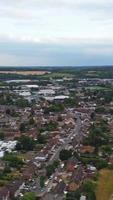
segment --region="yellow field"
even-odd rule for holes
[[[36,70],[32,71],[33,70],[29,71],[23,71],[25,70],[21,71],[0,71],[0,74],[12,74],[25,75],[43,75],[51,73],[47,71],[34,71]]]
[[[113,192],[113,170],[107,170],[103,169],[105,170],[101,170],[100,175],[98,182],[96,193],[97,200],[111,200],[112,198],[111,199]]]

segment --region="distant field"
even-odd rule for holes
[[[106,91],[113,90],[110,88],[98,86],[88,86],[90,87],[85,87],[85,88],[93,91],[94,90],[102,90]]]
[[[101,170],[100,175],[98,182],[98,184],[96,192],[96,199],[99,200],[111,200],[111,197],[113,193],[113,170],[108,170],[104,169],[106,170]]]
[[[55,72],[53,72],[49,74],[45,74],[44,77],[51,77],[55,78],[55,77],[59,78],[66,77],[70,78],[74,76],[73,74],[69,73]]]
[[[27,75],[25,76],[33,75],[38,76],[36,75],[40,76],[40,75],[46,78],[50,77],[55,78],[56,77],[57,78],[61,78],[65,77],[69,78],[73,77],[73,74],[69,73],[57,72],[41,71],[32,71],[34,70],[28,71],[24,70],[22,71],[18,71],[14,70],[16,71],[0,71],[0,74],[7,74],[12,75],[10,74],[17,75],[25,75],[23,76]]]
[[[48,74],[51,72],[45,71],[31,71],[33,70],[29,71],[23,71],[25,70],[21,71],[0,71],[0,74],[11,74],[24,75],[41,75]]]

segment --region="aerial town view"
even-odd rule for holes
[[[27,74],[28,69],[23,68],[23,75],[19,73],[20,68],[16,67],[14,73],[12,68],[3,74],[2,67],[0,73],[0,200],[33,200],[37,199],[48,200],[71,200],[75,199],[80,200],[108,200],[112,199],[113,191],[113,67],[88,68],[62,67],[47,67],[42,69],[45,73],[41,73],[38,68],[36,75],[32,75],[35,69],[29,67],[29,71],[31,70],[31,74]]]
[[[0,0],[0,200],[113,200],[113,0]]]

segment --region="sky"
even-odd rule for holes
[[[0,3],[0,66],[76,66],[113,65],[113,0],[1,0]]]

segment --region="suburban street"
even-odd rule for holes
[[[77,118],[75,127],[72,131],[71,129],[71,132],[65,141],[64,144],[61,145],[53,155],[49,161],[48,160],[47,165],[49,165],[53,164],[54,161],[59,159],[59,155],[60,151],[66,148],[70,143],[71,141],[72,143],[72,138],[73,136],[73,140],[77,142],[75,143],[80,143],[82,136],[80,131],[81,129],[81,120],[79,115],[77,113],[76,116]],[[49,181],[47,186],[42,190],[40,186],[40,175],[36,181],[36,187],[35,192],[39,193],[38,194],[40,193],[45,194],[49,192],[53,183],[54,178],[57,177],[58,173],[58,170],[56,170],[52,177]],[[62,200],[62,197],[61,198]]]
[[[59,154],[62,149],[65,149],[68,144],[72,141],[71,139],[73,136],[73,140],[76,141],[77,144],[80,143],[82,136],[80,132],[81,128],[81,120],[79,116],[77,114],[77,117],[76,115],[77,119],[75,127],[72,131],[71,129],[71,132],[65,141],[63,145],[62,143],[62,146],[59,147],[55,153],[51,158],[48,163],[48,164],[52,164],[53,162],[59,158]]]

